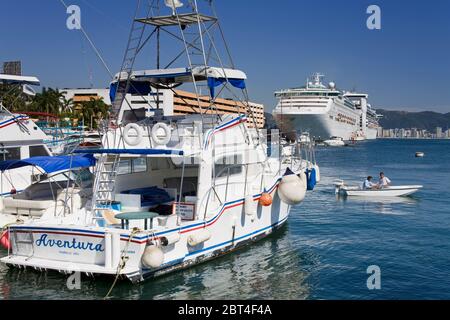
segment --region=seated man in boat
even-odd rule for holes
[[[375,189],[377,188],[377,184],[376,184],[372,182],[373,178],[374,177],[370,176],[364,181],[363,185],[363,189],[366,190],[370,190]]]
[[[381,172],[380,175],[379,183],[378,184],[379,188],[385,188],[390,186],[391,184],[391,180],[387,177],[385,176],[384,172]]]

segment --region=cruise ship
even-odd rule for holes
[[[324,75],[317,73],[307,80],[306,86],[297,88],[278,91],[274,94],[278,100],[277,106],[273,112],[274,117],[279,127],[286,135],[290,139],[294,140],[297,132],[307,132],[317,141],[321,141],[326,140],[332,137],[339,137],[346,141],[350,141],[370,139],[375,139],[377,134],[378,122],[377,116],[368,103],[368,95],[363,93],[351,93],[338,90],[335,83],[331,82],[325,86],[322,81]]]
[[[380,126],[379,123],[379,119],[382,117],[376,113],[376,112],[368,102],[369,95],[364,93],[358,93],[348,92],[343,95],[347,98],[351,100],[357,109],[360,113],[359,127],[356,133],[353,137],[354,140],[373,140],[377,138],[378,130]]]

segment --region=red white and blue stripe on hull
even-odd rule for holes
[[[165,262],[159,269],[142,269],[139,277],[144,278],[169,272],[173,269],[183,268],[191,258],[196,258],[207,257],[212,258],[218,255],[215,251],[222,250],[222,254],[232,250],[234,248],[226,249],[231,245],[235,244],[242,245],[256,238],[269,234],[287,221],[288,215],[266,226],[262,226],[256,230],[248,230],[248,233],[242,234],[233,239],[228,239],[219,243],[214,243],[207,247],[192,251],[189,251],[175,259]],[[173,233],[178,233],[182,235],[206,228],[212,227],[219,222],[224,215],[232,209],[244,205],[244,199],[241,199],[224,204],[212,218],[206,221],[152,234],[153,235],[134,236],[130,240],[130,234],[121,234],[121,242],[129,242],[138,246],[144,246],[150,241],[155,240]],[[103,228],[92,229],[51,227],[25,226],[12,226],[9,231],[19,233],[48,234],[73,237],[83,237],[102,239],[106,237],[107,230]],[[272,187],[266,192],[271,193],[277,190],[280,180],[279,178]],[[254,201],[258,201],[262,194],[253,195]],[[129,278],[136,277],[135,273],[131,276],[127,275]]]
[[[205,151],[209,146],[214,135],[220,132],[222,132],[226,130],[247,122],[248,120],[247,116],[240,116],[226,123],[221,125],[214,129],[209,131],[206,136],[204,146]]]
[[[130,243],[141,244],[149,242],[147,241],[155,240],[174,232],[185,234],[209,227],[217,223],[226,211],[230,210],[230,209],[244,205],[244,199],[229,202],[223,205],[217,214],[209,220],[204,222],[194,224],[171,230],[155,233],[151,237],[150,235],[142,236],[133,236]],[[16,226],[10,227],[11,231],[18,232],[46,233],[53,234],[75,236],[91,237],[96,238],[104,238],[106,232],[102,231],[95,231],[87,229],[71,228],[60,228],[38,227]],[[121,240],[126,242],[130,241],[130,234],[121,234]],[[280,179],[268,190],[268,193],[272,193],[278,186]],[[254,200],[258,201],[262,194],[254,195]]]
[[[0,129],[10,126],[18,122],[19,121],[28,121],[29,119],[29,117],[24,115],[20,115],[13,118],[11,118],[2,122],[0,122]]]

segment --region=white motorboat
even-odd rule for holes
[[[309,132],[305,132],[301,134],[299,140],[300,143],[308,144],[311,143],[311,138]]]
[[[346,186],[343,181],[335,181],[335,190],[337,194],[344,196],[370,197],[399,197],[408,196],[414,194],[424,187],[420,185],[391,186],[385,187],[378,189],[362,189],[361,187],[351,186]]]
[[[425,153],[423,152],[416,152],[415,157],[417,158],[421,158],[425,157]]]
[[[331,147],[342,147],[346,145],[343,139],[344,138],[338,137],[332,137],[328,140],[323,141],[324,145]]]
[[[127,54],[148,41],[138,24],[143,23],[157,30],[162,27],[181,33],[176,39],[182,39],[189,66],[182,68],[159,69],[133,72],[126,63],[111,85],[111,95],[114,101],[109,121],[101,129],[102,147],[82,152],[93,154],[97,160],[91,201],[77,201],[77,207],[70,208],[67,200],[63,205],[68,208],[55,213],[50,210],[44,212],[40,218],[8,227],[11,250],[1,261],[11,267],[30,268],[43,271],[54,270],[65,274],[75,272],[91,275],[107,275],[137,282],[189,267],[234,251],[269,235],[287,222],[292,206],[301,203],[315,180],[319,180],[317,165],[307,158],[296,155],[284,155],[280,152],[281,140],[272,138],[272,147],[268,146],[260,130],[248,123],[248,109],[237,106],[238,114],[223,115],[215,112],[215,88],[220,88],[216,94],[228,93],[232,97],[238,96],[244,107],[248,105],[245,73],[238,70],[225,68],[214,50],[202,50],[191,55],[191,50],[199,50],[199,46],[184,41],[187,32],[191,37],[193,30],[199,29],[197,36],[207,48],[222,48],[213,43],[215,30],[220,35],[216,15],[201,15],[194,0],[182,15],[174,8],[174,15],[153,16],[134,19],[132,30],[139,30],[139,36],[132,32]],[[164,116],[161,109],[155,110],[155,116],[145,118],[137,122],[123,123],[119,115],[127,94],[139,87],[139,95],[154,94],[161,88],[172,88],[193,83],[196,98],[200,98],[199,85],[206,85],[210,94],[210,104],[199,103],[200,113],[183,116]],[[220,61],[220,67],[198,66],[198,56],[204,64]],[[65,200],[73,193],[67,187]],[[31,207],[35,204],[31,199],[27,204]],[[306,154],[314,153],[312,147]]]
[[[48,156],[52,154],[44,141],[49,137],[26,115],[12,113],[3,105],[0,96],[0,162],[26,159],[30,157],[43,156]],[[24,167],[10,170],[4,170],[0,172],[0,196],[9,196],[25,189],[33,183],[34,175],[38,173],[32,167]],[[0,83],[4,84],[22,86],[24,94],[30,94],[30,89],[26,86],[33,85],[39,85],[39,81],[36,77],[15,76],[0,74]]]

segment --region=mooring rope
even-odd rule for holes
[[[8,230],[10,226],[24,224],[24,221],[18,217],[15,222],[10,223],[5,225],[4,227],[3,225],[2,231],[2,235],[4,231]]]
[[[107,300],[112,292],[115,286],[116,285],[121,273],[125,267],[127,262],[129,259],[129,257],[125,255],[131,242],[134,236],[140,233],[141,231],[140,229],[136,228],[134,228],[131,233],[129,237],[129,239],[121,254],[120,262],[119,263],[117,267],[117,270],[115,279],[112,285],[107,294],[104,298],[104,300]]]

